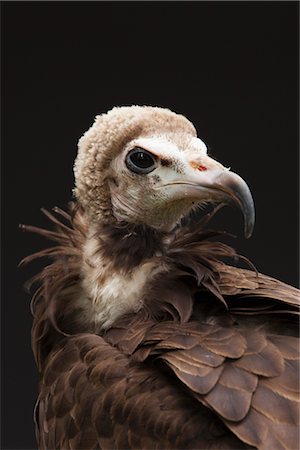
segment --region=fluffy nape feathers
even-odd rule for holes
[[[158,138],[162,137],[178,144],[178,148],[185,148],[192,137],[197,136],[194,126],[183,116],[162,108],[145,106],[133,106],[129,107],[116,107],[107,113],[97,116],[93,125],[83,136],[79,142],[79,150],[74,169],[76,184],[74,192],[79,201],[89,215],[91,222],[112,222],[112,209],[111,198],[108,184],[112,176],[110,169],[110,165],[113,160],[128,143],[138,137],[142,138],[154,136]]]

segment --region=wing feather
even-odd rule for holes
[[[254,328],[250,327],[247,318],[240,318],[233,327],[222,326],[218,323],[207,323],[203,324],[190,322],[183,327],[181,323],[158,324],[145,335],[145,343],[151,346],[150,356],[154,356],[167,365],[177,379],[184,384],[194,398],[217,414],[231,431],[244,442],[261,450],[276,448],[294,449],[298,440],[297,433],[299,422],[299,397],[298,364],[299,360],[298,339],[292,336],[277,335],[268,331],[263,322]],[[284,429],[284,423],[295,438],[291,440]],[[282,430],[275,430],[277,424],[281,424]]]
[[[217,264],[216,268],[219,274],[219,287],[222,295],[229,296],[252,297],[257,297],[273,299],[288,305],[299,307],[300,303],[300,297],[298,289],[285,283],[263,274],[251,271],[252,270],[243,269],[224,264]]]
[[[98,336],[85,334],[69,338],[65,344],[54,352],[48,362],[48,366],[41,383],[41,393],[37,409],[40,420],[39,440],[40,448],[47,449],[51,448],[80,449],[112,448],[116,449],[133,448],[218,448],[245,447],[224,426],[218,417],[174,383],[170,383],[169,377],[150,365],[137,363]],[[216,355],[216,359],[221,365],[215,368],[208,365],[198,364],[199,371],[212,371],[216,373],[223,370],[222,362],[224,358]],[[176,364],[183,362],[176,358]],[[196,360],[194,354],[190,361]],[[190,362],[187,366],[194,367]],[[52,363],[55,376],[52,373]]]

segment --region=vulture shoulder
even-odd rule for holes
[[[33,300],[34,323],[33,328],[33,347],[41,375],[40,392],[36,408],[37,437],[41,449],[233,449],[254,448],[262,450],[297,448],[299,433],[299,341],[298,336],[299,290],[257,272],[228,266],[215,258],[225,256],[235,256],[233,250],[210,239],[213,233],[206,231],[179,232],[173,241],[167,240],[158,264],[168,264],[171,270],[156,277],[150,286],[142,308],[138,312],[122,316],[110,329],[97,333],[79,326],[81,311],[74,312],[72,306],[73,293],[79,289],[81,253],[86,231],[82,212],[74,207],[70,216],[58,210],[70,224],[63,223],[51,214],[46,213],[56,225],[56,232],[27,227],[56,241],[58,245],[24,260],[29,261],[38,256],[50,256],[53,260],[34,281],[41,283]]]

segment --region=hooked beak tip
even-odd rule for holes
[[[249,224],[250,223],[245,222],[244,233],[246,239],[252,238],[251,237],[253,233],[254,227],[254,221]]]
[[[255,221],[255,209],[253,199],[249,188],[245,181],[238,175],[233,172],[225,171],[218,179],[218,183],[223,192],[227,194],[228,200],[232,200],[242,211],[244,218],[244,234],[246,239],[249,239],[252,235],[254,229]]]

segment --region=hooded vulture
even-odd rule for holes
[[[53,213],[44,211],[53,224],[50,231],[30,226],[22,227],[52,240],[57,244],[26,258],[25,263],[39,257],[50,258],[50,263],[31,281],[38,283],[32,301],[33,320],[32,345],[40,376],[39,394],[35,410],[36,433],[39,449],[229,449],[290,450],[298,448],[299,383],[298,376],[299,343],[297,330],[299,310],[299,290],[263,274],[226,264],[237,259],[235,251],[217,238],[221,235],[210,228],[209,221],[215,211],[225,204],[235,204],[243,211],[246,237],[250,237],[254,224],[254,207],[250,190],[243,179],[207,155],[207,147],[196,135],[194,126],[183,116],[162,108],[133,106],[116,108],[97,117],[93,125],[79,141],[79,150],[75,165],[74,201],[70,204],[68,212],[55,208]],[[197,221],[192,212],[209,203],[215,208]]]

